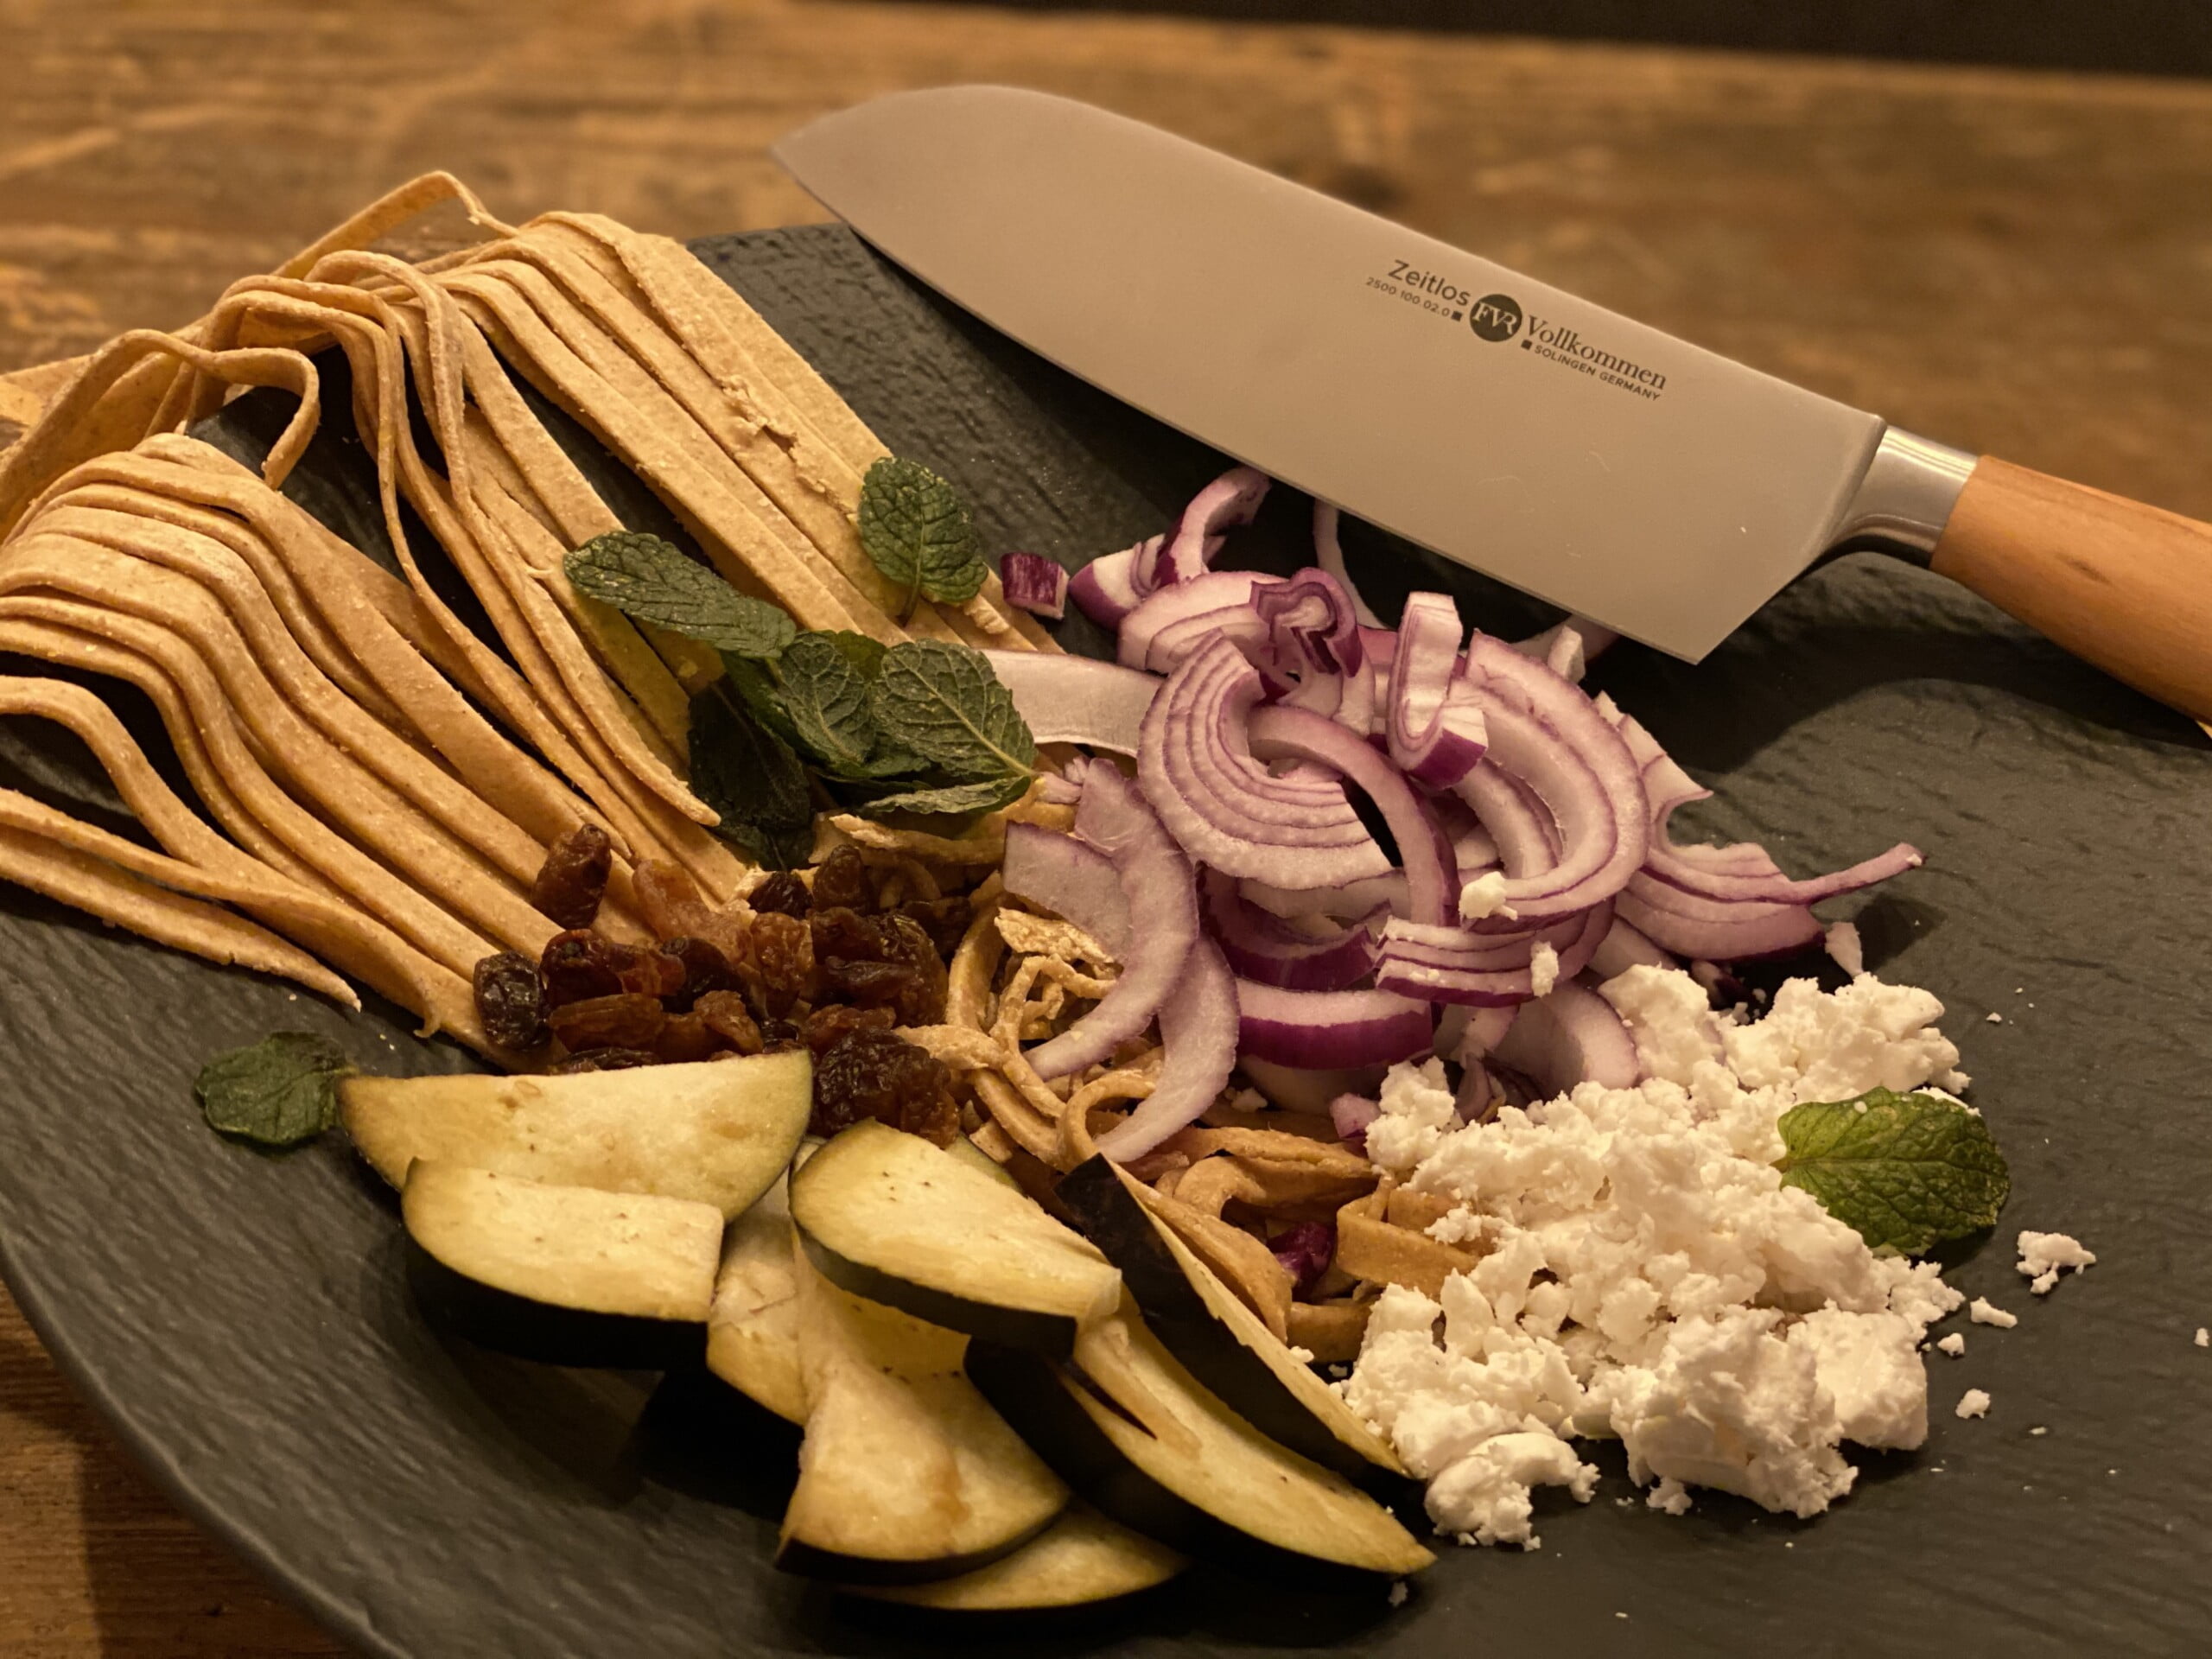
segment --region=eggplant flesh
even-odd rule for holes
[[[696,1364],[702,1359],[722,1225],[718,1209],[690,1201],[533,1182],[468,1166],[424,1160],[411,1168],[403,1192],[409,1281],[429,1319],[486,1348],[553,1364],[655,1370]]]
[[[779,1181],[752,1208],[732,1222],[726,1234],[708,1323],[705,1363],[717,1378],[775,1414],[798,1425],[805,1422],[806,1408],[800,1359],[797,1294],[800,1268],[794,1257],[794,1236],[783,1184]]]
[[[1076,1503],[1035,1539],[995,1563],[954,1578],[912,1586],[848,1585],[849,1592],[872,1599],[936,1610],[969,1613],[1018,1611],[1069,1607],[1114,1599],[1150,1589],[1175,1577],[1187,1566],[1187,1560],[1168,1548],[1114,1522],[1087,1503]]]
[[[908,1583],[958,1577],[1018,1551],[1052,1523],[1070,1502],[1069,1490],[978,1393],[962,1370],[967,1338],[851,1295],[802,1267],[796,1300],[807,1420],[798,1480],[786,1510],[776,1565],[786,1571],[849,1583]]]
[[[1072,1353],[1078,1327],[1110,1312],[1120,1296],[1120,1275],[1092,1244],[1049,1217],[1027,1196],[925,1141],[871,1121],[841,1132],[791,1179],[791,1208],[810,1262],[823,1276],[860,1298],[902,1309],[925,1322],[991,1341],[1064,1357]]]
[[[1146,1325],[1198,1382],[1258,1430],[1290,1450],[1389,1500],[1407,1495],[1412,1480],[1392,1451],[1131,1190],[1130,1179],[1105,1157],[1097,1155],[1062,1178],[1058,1192],[1085,1233],[1118,1268]]]

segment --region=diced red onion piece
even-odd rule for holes
[[[1240,976],[1290,989],[1334,990],[1352,987],[1371,972],[1380,950],[1378,936],[1385,912],[1380,911],[1325,936],[1304,931],[1243,899],[1234,879],[1211,868],[1200,874],[1202,917],[1233,970]]]
[[[1008,823],[1001,874],[1006,891],[1026,902],[1061,917],[1084,931],[1120,961],[1129,947],[1129,912],[1119,872],[1105,854],[1078,838],[1027,823]]]
[[[1077,832],[1111,860],[1128,909],[1127,940],[1119,953],[1122,973],[1100,1001],[1066,1030],[1025,1053],[1038,1075],[1050,1080],[1105,1060],[1118,1046],[1143,1033],[1168,995],[1184,978],[1199,937],[1194,880],[1190,866],[1137,788],[1110,765],[1088,767],[1077,813]]]
[[[1328,1112],[1332,1100],[1344,1094],[1373,1096],[1380,1088],[1385,1069],[1382,1065],[1313,1070],[1283,1065],[1243,1053],[1238,1061],[1239,1069],[1270,1103],[1287,1111],[1316,1115]]]
[[[1007,687],[1018,711],[1039,743],[1074,742],[1134,757],[1143,716],[1164,682],[1153,676],[1075,655],[1058,652],[988,651],[983,653],[998,679]]]
[[[1236,986],[1241,1020],[1240,1052],[1287,1066],[1319,1069],[1391,1064],[1424,1052],[1432,1043],[1432,1021],[1427,1004],[1377,989],[1326,992],[1291,991],[1240,979]]]
[[[1314,674],[1342,676],[1357,671],[1364,659],[1364,647],[1351,597],[1341,582],[1325,570],[1309,567],[1296,572],[1290,579],[1253,595],[1252,603],[1267,625],[1273,668],[1285,678],[1301,681]]]
[[[1385,820],[1397,845],[1407,879],[1409,917],[1417,922],[1440,922],[1456,913],[1457,896],[1452,849],[1444,838],[1433,810],[1395,767],[1363,739],[1338,724],[1303,710],[1274,707],[1256,710],[1249,721],[1253,753],[1261,757],[1289,756],[1312,760],[1339,772],[1366,793]]]
[[[1617,976],[1631,967],[1643,965],[1671,969],[1678,965],[1675,959],[1618,913],[1591,960],[1590,969],[1600,982]]]
[[[1070,595],[1085,615],[1103,627],[1116,628],[1145,596],[1134,585],[1137,561],[1147,547],[1156,551],[1160,537],[1153,537],[1150,541],[1093,559],[1074,575],[1070,585]]]
[[[1140,579],[1146,591],[1192,580],[1205,572],[1225,531],[1250,522],[1266,495],[1272,481],[1255,469],[1242,467],[1234,468],[1200,491],[1185,508],[1175,527],[1159,550],[1148,583]]]
[[[1366,1130],[1380,1115],[1381,1109],[1378,1100],[1347,1091],[1330,1101],[1328,1109],[1330,1116],[1340,1140],[1346,1147],[1363,1157],[1366,1155]]]
[[[1408,597],[1399,632],[1399,646],[1391,671],[1389,699],[1385,727],[1389,755],[1414,781],[1429,789],[1443,789],[1459,782],[1481,760],[1488,740],[1483,709],[1464,691],[1457,669],[1464,632],[1457,608],[1447,594],[1417,593]]]
[[[1249,712],[1262,692],[1258,673],[1227,639],[1216,635],[1191,656],[1154,700],[1140,734],[1138,765],[1145,791],[1175,838],[1197,861],[1233,874],[1284,887],[1333,887],[1387,872],[1389,864],[1336,780],[1310,767],[1277,777],[1254,756],[1247,730]],[[1325,727],[1327,721],[1300,715]]]
[[[1569,617],[1548,630],[1514,644],[1514,649],[1548,666],[1561,677],[1579,684],[1586,673],[1587,666],[1620,638],[1616,632],[1583,618]]]
[[[1009,551],[1001,556],[1000,575],[1007,602],[1026,611],[1056,620],[1064,618],[1069,578],[1065,569],[1052,560],[1026,551]]]
[[[1494,1055],[1499,1063],[1527,1076],[1547,1097],[1565,1093],[1587,1081],[1618,1090],[1631,1087],[1639,1080],[1640,1066],[1634,1039],[1609,1002],[1580,983],[1563,981],[1545,996],[1523,1005]]]
[[[1335,1229],[1330,1222],[1310,1219],[1296,1222],[1268,1241],[1271,1250],[1293,1279],[1294,1294],[1309,1294],[1330,1266],[1335,1253]]]
[[[1387,632],[1383,624],[1362,596],[1348,572],[1339,539],[1339,509],[1317,499],[1314,502],[1313,531],[1319,567],[1337,579],[1352,601],[1357,619],[1363,628]]]
[[[1142,1155],[1199,1117],[1220,1096],[1236,1065],[1240,1023],[1235,978],[1212,941],[1201,938],[1193,942],[1184,971],[1156,1013],[1163,1054],[1154,1089],[1121,1123],[1097,1139],[1098,1150],[1116,1161],[1124,1162]]]
[[[1187,582],[1162,587],[1143,600],[1122,623],[1117,641],[1117,659],[1124,667],[1169,673],[1215,630],[1227,633],[1249,658],[1266,654],[1268,627],[1251,604],[1256,590],[1281,583],[1283,579],[1255,571],[1205,572]]]

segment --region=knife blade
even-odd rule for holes
[[[780,140],[773,153],[798,181],[891,259],[1007,335],[1131,404],[1323,500],[1630,637],[1691,660],[1702,657],[1784,584],[1834,548],[1867,541],[1957,575],[2064,644],[2192,713],[2212,712],[2212,529],[1931,442],[1484,259],[1159,130],[1071,100],[1004,86],[961,86],[893,94],[820,119]]]

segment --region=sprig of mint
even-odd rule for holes
[[[627,616],[704,643],[725,653],[748,659],[771,659],[790,646],[797,631],[791,617],[778,607],[747,595],[662,538],[645,532],[618,531],[598,536],[568,555],[563,565],[569,582],[580,594],[607,604]]]
[[[963,604],[981,590],[988,573],[967,508],[948,481],[918,463],[887,455],[873,463],[862,480],[857,528],[862,548],[880,573],[906,595],[899,618],[903,624],[921,596],[948,604]]]
[[[800,632],[780,608],[746,596],[661,537],[621,531],[596,538],[569,556],[566,567],[577,590],[640,620],[712,644],[721,652],[725,676],[693,698],[690,714],[692,788],[722,819],[716,830],[761,861],[784,867],[803,862],[810,849],[814,772],[842,805],[868,815],[966,816],[1009,804],[1025,791],[1033,774],[1035,742],[982,653],[943,641],[909,642],[892,648],[851,631]],[[931,526],[967,516],[942,480],[914,467],[923,484],[899,472],[880,488],[904,492],[878,511],[912,531],[923,550],[915,566],[945,575],[950,542]]]
[[[1777,1125],[1788,1151],[1777,1164],[1784,1185],[1806,1190],[1831,1214],[1852,1226],[1873,1249],[1916,1255],[1940,1243],[1993,1225],[2010,1193],[2009,1172],[1982,1119],[1958,1103],[1939,1096],[1916,1093],[1902,1096],[1878,1087],[1852,1101],[1800,1105],[1782,1115]]]
[[[345,1055],[326,1039],[307,1033],[279,1032],[254,1045],[220,1054],[204,1065],[194,1081],[194,1093],[210,1127],[226,1135],[269,1147],[288,1148],[314,1139],[337,1122],[336,1082],[353,1069]]]

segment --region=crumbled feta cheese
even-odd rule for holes
[[[1966,1338],[1963,1333],[1955,1332],[1947,1335],[1936,1342],[1935,1345],[1938,1350],[1953,1357],[1961,1357],[1966,1350]]]
[[[1394,1608],[1402,1606],[1409,1598],[1409,1586],[1404,1580],[1399,1580],[1393,1582],[1388,1593],[1388,1605]]]
[[[1693,1500],[1681,1481],[1668,1478],[1657,1482],[1645,1500],[1648,1506],[1675,1516],[1679,1516],[1688,1512],[1693,1507]]]
[[[1925,1440],[1927,1377],[1918,1348],[1929,1325],[1961,1306],[1936,1263],[1875,1256],[1858,1233],[1778,1176],[1779,1115],[1806,1100],[1847,1098],[1878,1084],[1907,1091],[1938,1075],[1956,1087],[1955,1052],[1928,1023],[1940,1009],[1931,996],[1865,977],[1827,997],[1809,981],[1791,982],[1758,1026],[1714,1015],[1694,980],[1681,971],[1637,967],[1599,987],[1634,1038],[1646,1080],[1627,1090],[1590,1084],[1474,1126],[1458,1122],[1438,1064],[1393,1067],[1367,1138],[1371,1156],[1415,1190],[1453,1203],[1430,1236],[1478,1247],[1477,1267],[1448,1278],[1436,1298],[1391,1287],[1375,1302],[1359,1361],[1340,1391],[1429,1485],[1428,1509],[1440,1529],[1479,1542],[1535,1543],[1527,1522],[1533,1484],[1563,1484],[1580,1497],[1593,1476],[1567,1444],[1573,1436],[1622,1438],[1635,1479],[1719,1487],[1797,1515],[1814,1515],[1852,1486],[1840,1442],[1909,1448]]]
[[[1540,998],[1549,995],[1557,982],[1559,971],[1559,956],[1554,946],[1548,943],[1540,941],[1532,950],[1530,969],[1532,987],[1535,995]]]
[[[2097,1257],[2070,1236],[2061,1233],[2044,1233],[2024,1230],[2018,1237],[2018,1272],[2031,1280],[2030,1290],[2037,1295],[2046,1294],[2056,1285],[2061,1271],[2069,1268],[2078,1273],[2096,1262]]]
[[[2000,1024],[2004,1023],[2001,1014],[1993,1010],[1986,1015],[1986,1022],[1993,1024]]]
[[[2029,1433],[2034,1437],[2043,1437],[2047,1435],[2049,1432],[2048,1427],[2044,1426],[2037,1426],[2030,1427]]]
[[[1983,1298],[1975,1298],[1968,1307],[1969,1320],[1973,1323],[2007,1329],[2013,1328],[2018,1323],[2017,1315],[1996,1306]]]
[[[1516,915],[1515,910],[1503,901],[1508,880],[1502,871],[1492,870],[1462,886],[1459,900],[1459,913],[1462,920],[1470,923],[1497,915],[1510,918]]]
[[[1961,1420],[1978,1419],[1986,1415],[1992,1403],[1992,1396],[1984,1389],[1972,1389],[1966,1391],[1958,1402],[1954,1414]]]
[[[1823,940],[1825,952],[1847,973],[1855,978],[1865,971],[1863,945],[1859,931],[1853,923],[1838,921],[1827,927]]]
[[[2194,1344],[2200,1348],[2212,1348],[2212,1328],[2199,1327],[2195,1333]]]

